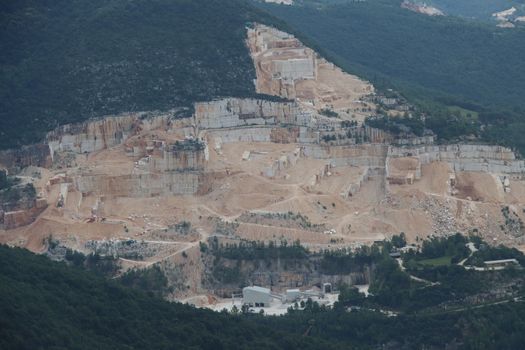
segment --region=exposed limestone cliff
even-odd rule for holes
[[[207,275],[205,279],[205,288],[214,290],[216,295],[229,298],[231,294],[238,291],[240,285],[251,285],[268,286],[275,290],[282,290],[293,288],[308,288],[312,286],[320,286],[324,283],[331,283],[335,286],[343,283],[349,285],[369,284],[375,267],[371,265],[363,265],[360,269],[344,274],[328,274],[322,271],[319,257],[313,257],[306,259],[282,259],[254,260],[231,260],[223,258],[217,259],[206,259],[207,267],[206,266]],[[230,275],[234,270],[236,275]]]
[[[525,172],[525,161],[517,159],[513,151],[502,146],[484,145],[452,144],[454,145],[429,145],[417,147],[389,147],[388,157],[416,157],[421,164],[426,164],[436,161],[442,161],[448,163],[454,171],[469,171],[522,176]]]
[[[300,123],[301,117],[306,118],[308,117],[305,112],[301,111],[296,103],[275,102],[253,99],[247,99],[229,98],[214,101],[199,103],[195,104],[195,124],[201,129],[215,129],[237,127],[259,125],[294,124]]]
[[[19,149],[15,149],[3,151],[0,151],[0,166],[3,166],[12,172],[21,169],[31,166],[44,167],[50,167],[52,164],[52,156],[50,148],[47,144],[37,144],[35,145],[24,146]]]
[[[71,151],[77,153],[89,153],[99,151],[120,144],[128,137],[140,131],[149,130],[168,127],[170,120],[173,116],[174,112],[167,113],[136,113],[107,117],[103,119],[85,122],[80,124],[70,124],[62,126],[48,133],[46,140],[51,151],[51,155],[58,151]]]

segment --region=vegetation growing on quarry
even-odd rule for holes
[[[12,210],[18,207],[30,207],[34,201],[36,197],[36,191],[33,184],[29,183],[22,185],[15,186],[20,180],[16,178],[8,178],[4,183],[3,189],[0,185],[0,209],[8,210]]]
[[[282,258],[283,259],[302,259],[306,258],[309,251],[302,246],[299,241],[294,242],[290,244],[285,240],[278,243],[272,242],[272,241],[267,244],[258,241],[246,242],[241,241],[239,244],[234,243],[225,245],[221,244],[218,244],[217,240],[212,240],[211,243],[213,255],[218,258],[222,257],[227,259],[238,260],[262,260]]]

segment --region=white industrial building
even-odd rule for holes
[[[489,268],[497,269],[498,268],[503,268],[509,266],[518,266],[520,265],[517,259],[511,258],[513,259],[506,259],[496,260],[484,261],[484,264]]]
[[[314,298],[324,298],[325,294],[329,294],[332,293],[332,285],[329,283],[323,283],[321,291],[310,290],[304,291],[297,289],[287,289],[284,294],[272,293],[271,289],[257,286],[252,286],[243,288],[242,293],[242,301],[243,305],[247,305],[250,307],[270,307],[273,298],[274,299],[278,300],[280,304],[292,303],[302,299],[313,297]]]
[[[243,288],[243,304],[247,305],[251,307],[266,307],[270,306],[271,301],[273,297],[270,289],[257,286],[252,286]]]
[[[291,303],[295,302],[296,300],[301,299],[302,296],[303,298],[303,293],[298,289],[289,289],[287,290],[286,291],[286,302]]]
[[[281,293],[273,292],[271,289],[257,286],[251,286],[243,288],[242,293],[233,293],[231,299],[225,299],[216,303],[208,305],[212,309],[218,311],[226,310],[231,312],[235,307],[237,311],[241,310],[256,313],[263,312],[268,315],[285,315],[290,307],[294,307],[294,303],[298,303],[302,300],[311,299],[316,302],[327,307],[332,307],[338,298],[338,293],[333,293],[332,286],[330,283],[322,283],[320,288],[306,290],[294,289],[288,289]],[[244,308],[248,305],[248,309]]]

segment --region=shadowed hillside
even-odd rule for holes
[[[309,300],[302,311],[293,308],[287,316],[274,317],[240,313],[236,315],[212,312],[162,300],[124,287],[115,280],[108,281],[81,268],[55,262],[21,249],[13,249],[0,245],[0,349],[252,349],[420,349],[424,348],[489,349],[518,349],[523,342],[525,303],[519,302],[483,303],[471,309],[463,303],[463,308],[430,312],[427,307],[444,300],[454,300],[463,294],[473,295],[483,288],[493,289],[492,284],[504,286],[508,282],[522,280],[523,272],[514,270],[504,271],[500,274],[481,275],[452,266],[438,266],[410,271],[441,283],[432,288],[425,288],[411,281],[386,254],[379,265],[373,286],[376,296],[369,300],[355,290],[343,286],[334,311]],[[389,308],[388,304],[396,309],[404,305],[415,310],[393,317],[388,317],[371,309]],[[348,305],[363,305],[360,312],[347,312]]]
[[[176,349],[264,349],[297,348],[306,349],[333,348],[328,344],[314,338],[303,338],[298,334],[282,332],[272,326],[256,325],[254,320],[197,309],[179,304],[173,304],[135,292],[78,268],[69,267],[62,263],[55,263],[42,256],[37,256],[27,251],[0,246],[0,348],[5,349]]]

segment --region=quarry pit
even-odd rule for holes
[[[375,110],[373,85],[345,73],[323,59],[292,36],[263,25],[248,29],[247,43],[252,53],[257,74],[256,85],[258,92],[287,98],[288,102],[253,99],[227,98],[197,103],[191,116],[181,116],[178,111],[131,113],[60,127],[48,134],[45,143],[17,151],[3,152],[0,156],[0,167],[16,175],[24,174],[35,187],[38,197],[32,207],[0,211],[0,242],[40,252],[47,251],[50,238],[72,249],[88,254],[101,247],[117,254],[123,242],[138,242],[136,252],[141,258],[120,256],[122,271],[159,264],[165,269],[176,269],[178,278],[183,275],[186,285],[174,293],[174,299],[209,293],[202,284],[201,244],[214,237],[221,241],[298,241],[312,251],[368,245],[403,232],[412,244],[431,235],[445,235],[458,232],[479,234],[488,242],[525,248],[525,232],[520,225],[510,225],[509,221],[520,223],[525,219],[525,163],[510,150],[500,146],[468,144],[437,145],[431,137],[398,139],[383,131],[365,126],[362,121]],[[325,109],[335,113],[327,117]]]

